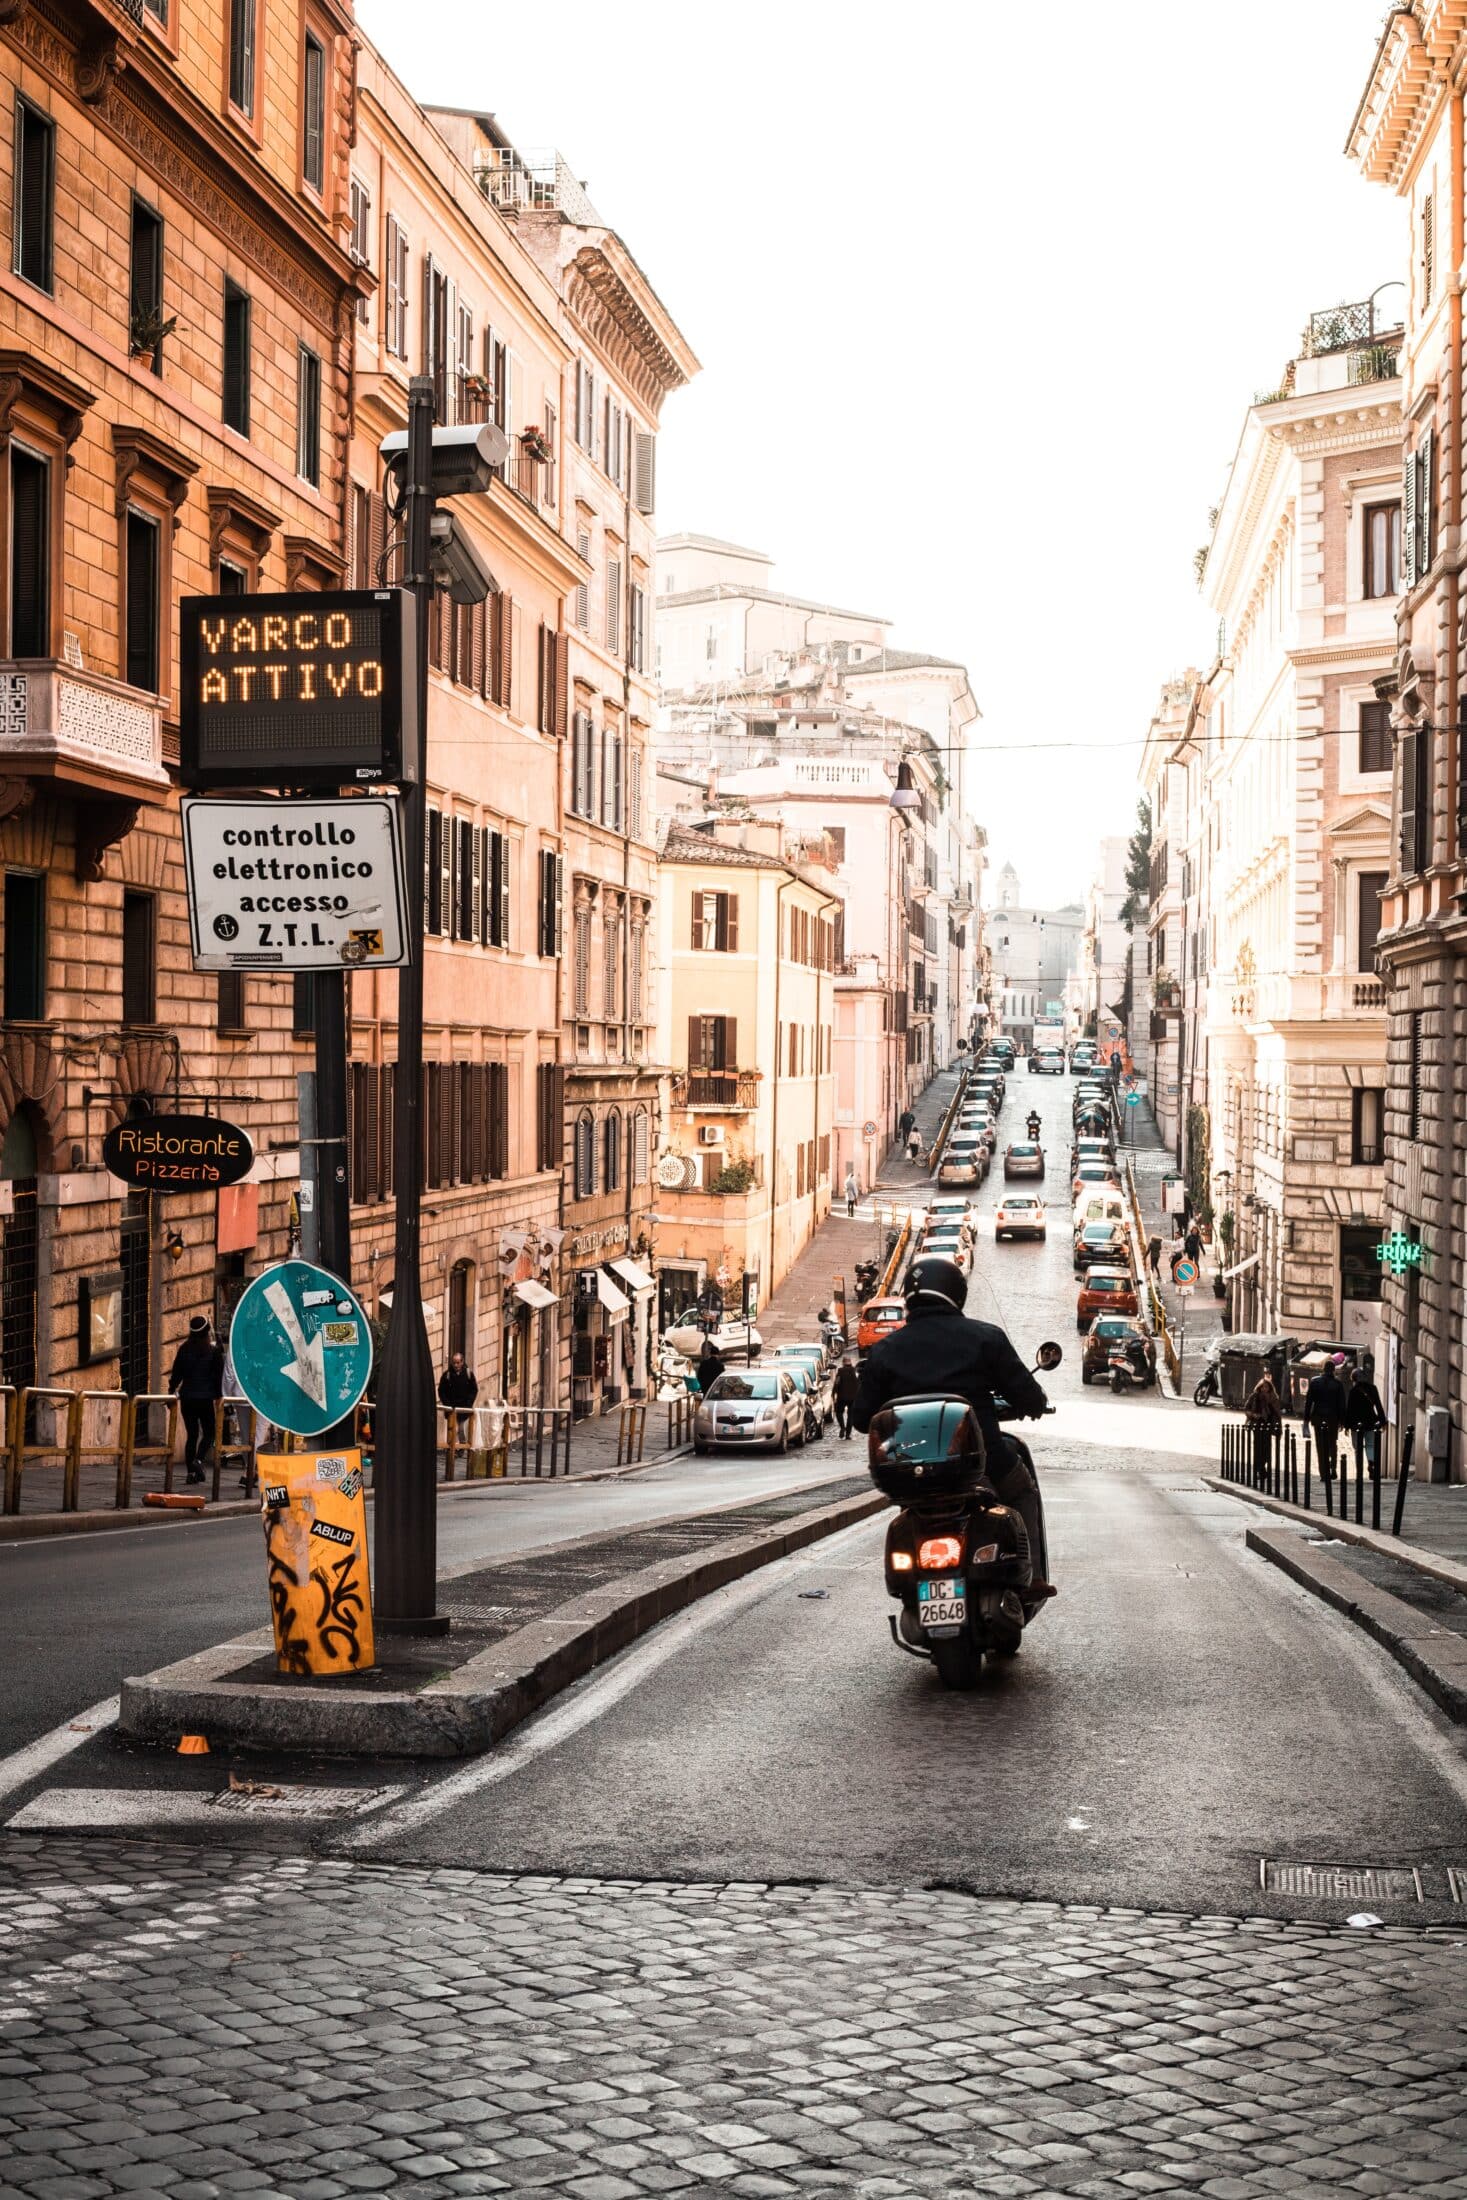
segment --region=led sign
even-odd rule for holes
[[[1399,1231],[1395,1231],[1382,1240],[1375,1250],[1377,1259],[1393,1276],[1400,1277],[1410,1270],[1423,1267],[1424,1249],[1419,1241]]]
[[[404,591],[390,590],[184,599],[181,608],[180,765],[184,785],[197,789],[243,786],[307,789],[403,780],[402,714],[415,697],[410,607]]]

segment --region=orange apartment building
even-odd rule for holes
[[[172,767],[177,763],[177,600],[183,594],[329,585],[340,581],[352,321],[359,285],[346,238],[353,17],[337,0],[230,10],[182,0],[59,0],[53,7],[7,6],[0,21],[0,230],[0,856],[0,1379],[139,1391],[156,1387],[191,1313],[227,1311],[246,1268],[286,1254],[297,1165],[294,1071],[309,1064],[289,980],[196,975],[191,968]],[[101,1168],[101,1138],[137,1095],[216,1108],[249,1130],[258,1155],[251,1179],[231,1193],[129,1194]]]

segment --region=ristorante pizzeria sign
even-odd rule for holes
[[[248,1133],[217,1117],[174,1114],[155,1114],[127,1118],[106,1134],[102,1149],[103,1163],[110,1174],[132,1187],[166,1191],[225,1187],[241,1182],[253,1164],[254,1152]]]
[[[249,786],[303,789],[402,781],[404,700],[416,696],[412,659],[413,624],[403,590],[384,590],[184,599],[181,607],[180,769],[184,785],[196,789]]]

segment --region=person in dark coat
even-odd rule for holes
[[[1282,1400],[1271,1375],[1265,1372],[1252,1389],[1244,1406],[1245,1417],[1252,1431],[1255,1479],[1261,1484],[1267,1479],[1274,1436],[1282,1428],[1283,1410]]]
[[[1194,1222],[1188,1226],[1184,1240],[1185,1256],[1200,1269],[1203,1251],[1202,1240]]]
[[[1377,1387],[1363,1366],[1357,1366],[1353,1371],[1346,1395],[1346,1425],[1358,1450],[1369,1462],[1374,1472],[1378,1464],[1380,1431],[1386,1424],[1386,1413]]]
[[[707,1396],[713,1384],[726,1370],[726,1361],[711,1336],[704,1336],[697,1367],[697,1374],[700,1392],[703,1397]]]
[[[1159,1270],[1162,1247],[1161,1237],[1156,1233],[1149,1237],[1147,1248],[1147,1264],[1153,1277],[1159,1281]]]
[[[860,1373],[854,1359],[847,1354],[836,1373],[833,1394],[836,1413],[842,1438],[850,1438],[852,1412],[860,1387]]]
[[[899,1117],[898,1124],[900,1139],[905,1144],[913,1127],[915,1120],[914,1114],[910,1108],[905,1108]]]
[[[1321,1477],[1332,1482],[1336,1471],[1338,1439],[1348,1414],[1348,1397],[1335,1363],[1331,1362],[1309,1381],[1303,1411],[1304,1424],[1315,1431]]]
[[[475,1374],[467,1368],[463,1352],[455,1352],[439,1380],[438,1397],[441,1405],[457,1410],[457,1433],[461,1439],[467,1429],[467,1414],[476,1402],[478,1386]]]
[[[203,1483],[205,1466],[214,1449],[217,1401],[223,1396],[224,1352],[213,1338],[208,1320],[201,1315],[191,1318],[188,1333],[177,1350],[169,1376],[169,1390],[178,1396],[185,1430],[186,1481],[191,1484]]]

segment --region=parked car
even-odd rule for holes
[[[1062,1051],[1056,1048],[1040,1048],[1030,1054],[1028,1066],[1030,1074],[1050,1074],[1063,1076],[1065,1069],[1065,1061]]]
[[[818,1437],[833,1412],[830,1379],[824,1369],[808,1359],[792,1358],[780,1363],[781,1368],[791,1375],[802,1396],[806,1415],[803,1442]]]
[[[919,1256],[929,1256],[951,1260],[966,1274],[972,1270],[972,1247],[968,1234],[955,1226],[951,1228],[935,1229],[924,1233],[919,1246]]]
[[[1115,1158],[1113,1144],[1109,1137],[1089,1135],[1076,1139],[1072,1152],[1072,1164],[1076,1166],[1085,1161],[1108,1163],[1113,1164]]]
[[[1092,1068],[1097,1058],[1097,1050],[1094,1042],[1081,1040],[1075,1043],[1070,1056],[1070,1065],[1072,1073],[1077,1075],[1082,1074]]]
[[[763,1449],[781,1453],[806,1441],[806,1401],[792,1371],[771,1367],[727,1372],[716,1380],[706,1397],[700,1401],[694,1419],[694,1450],[701,1455],[713,1449]]]
[[[871,1298],[862,1307],[857,1329],[857,1348],[863,1352],[870,1349],[883,1338],[904,1326],[906,1317],[906,1301],[897,1295]]]
[[[937,1196],[928,1203],[928,1215],[934,1221],[955,1221],[967,1230],[971,1236],[974,1216],[971,1202],[962,1196],[947,1197]]]
[[[774,1349],[772,1365],[806,1368],[814,1378],[820,1425],[828,1425],[834,1414],[834,1364],[820,1343],[782,1345]]]
[[[664,1340],[687,1359],[697,1362],[705,1335],[709,1336],[724,1359],[758,1358],[763,1341],[759,1330],[740,1321],[725,1320],[706,1331],[697,1321],[685,1321],[664,1332]]]
[[[1072,1171],[1071,1184],[1072,1198],[1078,1200],[1086,1189],[1096,1187],[1106,1187],[1118,1190],[1122,1189],[1122,1179],[1118,1168],[1112,1164],[1101,1162],[1082,1162]]]
[[[1128,1264],[1128,1239],[1124,1223],[1119,1221],[1099,1221],[1085,1224],[1076,1237],[1074,1251],[1074,1266],[1077,1272],[1093,1264],[1114,1265]]]
[[[985,1181],[989,1166],[989,1157],[986,1149],[976,1138],[954,1137],[944,1149],[937,1175],[938,1185],[969,1186],[977,1187]]]
[[[996,1241],[1023,1237],[1045,1241],[1047,1234],[1046,1211],[1042,1200],[1032,1195],[1006,1195],[1000,1201],[995,1211],[994,1232]]]
[[[1077,1297],[1077,1329],[1084,1332],[1096,1315],[1109,1312],[1135,1316],[1139,1314],[1139,1300],[1136,1282],[1126,1267],[1095,1265],[1084,1274]]]
[[[1149,1371],[1148,1382],[1154,1385],[1156,1378],[1156,1344],[1140,1321],[1127,1316],[1107,1313],[1095,1316],[1085,1336],[1081,1365],[1081,1382],[1087,1386],[1098,1376],[1103,1380],[1107,1373],[1111,1350],[1116,1342],[1138,1340],[1144,1348],[1145,1361]]]
[[[1124,1222],[1126,1218],[1126,1204],[1123,1194],[1114,1186],[1086,1186],[1074,1204],[1072,1226],[1076,1237],[1087,1224],[1106,1222]]]
[[[1004,1161],[1004,1177],[1006,1182],[1016,1179],[1043,1179],[1045,1174],[1045,1158],[1043,1148],[1035,1142],[1010,1143],[1006,1150]]]

